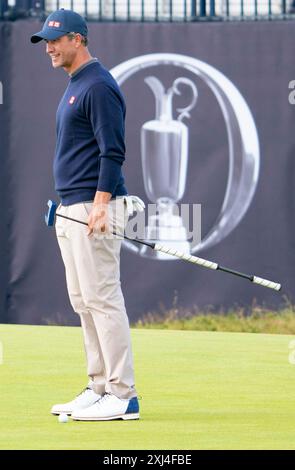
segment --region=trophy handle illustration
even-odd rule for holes
[[[187,239],[187,233],[180,216],[174,213],[175,205],[183,196],[185,190],[188,158],[188,128],[181,120],[185,118],[190,118],[190,113],[197,101],[198,93],[195,84],[190,80],[184,77],[177,78],[166,92],[160,80],[153,76],[147,76],[145,81],[152,91],[155,97],[156,111],[155,119],[144,123],[141,129],[141,152],[144,184],[146,193],[149,199],[157,205],[157,215],[150,216],[146,230],[146,239],[164,242],[175,249],[190,252],[190,245]],[[176,109],[180,113],[176,121],[173,118],[172,101],[175,94],[180,95],[179,85],[185,85],[191,88],[193,96],[191,103],[187,107]],[[165,254],[156,253],[155,256],[165,258]],[[147,247],[142,247],[142,255]]]
[[[200,242],[195,243],[190,246],[191,253],[197,253],[210,248],[218,244],[228,236],[239,224],[245,215],[252,202],[258,184],[260,169],[260,149],[257,128],[251,111],[245,99],[233,82],[217,69],[207,63],[187,55],[164,52],[141,55],[132,58],[120,63],[111,69],[111,73],[120,86],[138,73],[142,73],[143,70],[157,69],[158,66],[181,68],[199,78],[204,85],[208,87],[216,100],[224,120],[228,144],[228,175],[226,189],[221,207],[218,216],[211,227],[204,236]],[[123,244],[126,248],[136,254],[141,254],[139,248],[132,243],[125,240]]]

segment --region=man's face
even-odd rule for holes
[[[61,67],[70,68],[77,55],[77,47],[75,39],[71,39],[65,35],[55,40],[46,40],[46,51],[49,55],[52,61],[52,66],[55,68]]]

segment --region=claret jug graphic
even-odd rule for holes
[[[110,71],[120,86],[127,80],[132,80],[134,75],[147,71],[143,84],[151,89],[155,99],[155,117],[151,116],[151,120],[142,124],[140,137],[142,172],[144,181],[145,195],[156,209],[155,213],[149,213],[145,233],[147,239],[164,242],[177,250],[197,253],[217,245],[231,233],[244,217],[253,199],[259,178],[260,166],[260,155],[259,140],[255,122],[246,100],[233,82],[218,70],[207,63],[190,56],[167,52],[141,55],[131,58],[116,66]],[[184,76],[192,73],[198,83],[203,82],[199,89],[199,96],[205,87],[213,95],[217,102],[224,120],[228,149],[228,174],[225,192],[222,201],[216,201],[220,209],[214,222],[204,235],[187,239],[188,232],[183,213],[175,210],[178,203],[183,197],[187,183],[186,179],[188,159],[196,156],[189,154],[188,140],[194,139],[195,119],[189,113],[197,103],[198,94],[194,80]],[[173,100],[178,95],[189,86],[192,97],[190,105],[185,108],[177,109],[179,115],[174,117]],[[154,75],[161,76],[163,66],[168,69],[173,67],[180,75],[166,91],[161,81]],[[140,255],[155,258],[155,251],[143,250],[130,241],[124,240],[123,245],[129,250]],[[189,205],[199,205],[191,194]],[[204,170],[201,165],[199,171],[201,175]],[[208,185],[212,184],[213,179],[208,179]],[[210,109],[205,116],[209,120]],[[196,115],[199,109],[196,105]],[[157,256],[160,259],[170,259]],[[182,101],[181,95],[177,100]]]
[[[145,82],[151,89],[155,98],[155,119],[144,123],[141,130],[141,151],[143,175],[145,190],[149,200],[157,204],[158,214],[149,217],[146,238],[171,244],[176,249],[190,251],[186,230],[183,225],[181,217],[173,213],[174,206],[183,196],[185,190],[188,158],[188,127],[181,121],[185,118],[190,118],[189,112],[195,106],[198,94],[197,89],[192,81],[184,77],[177,78],[166,92],[160,80],[153,76],[145,77]],[[187,107],[177,109],[179,114],[177,120],[173,120],[173,95],[181,95],[180,86],[190,86],[192,93],[192,101]]]

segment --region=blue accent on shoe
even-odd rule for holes
[[[137,397],[134,397],[129,400],[129,402],[128,407],[125,414],[134,413],[138,413],[139,411],[139,405]]]

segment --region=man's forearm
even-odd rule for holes
[[[95,196],[93,204],[96,206],[99,205],[103,204],[107,204],[110,201],[112,194],[108,192],[98,191],[97,191]]]

